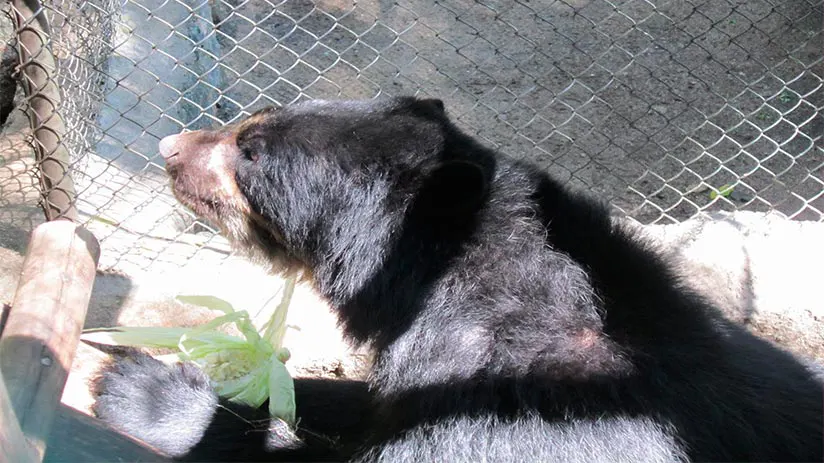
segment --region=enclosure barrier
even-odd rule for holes
[[[18,74],[28,102],[27,110],[32,130],[32,143],[39,171],[43,209],[48,222],[34,229],[12,307],[4,309],[0,333],[0,407],[3,419],[0,429],[0,450],[7,461],[33,462],[42,461],[53,421],[59,408],[61,395],[69,372],[85,317],[100,251],[98,243],[92,234],[76,224],[75,192],[69,170],[68,148],[61,141],[66,129],[58,112],[61,95],[54,76],[57,65],[49,47],[49,23],[38,1],[14,1],[12,11],[17,33],[17,53],[21,62]]]
[[[109,460],[162,461],[163,457],[133,440],[119,434],[93,419],[61,405],[60,399],[74,356],[85,318],[100,253],[99,243],[91,233],[75,223],[77,216],[74,186],[69,171],[70,157],[63,141],[67,129],[59,113],[61,93],[55,78],[56,62],[49,47],[49,24],[43,8],[36,0],[13,1],[13,13],[17,30],[18,55],[21,61],[19,75],[27,101],[27,110],[32,130],[32,143],[39,171],[43,210],[48,221],[33,231],[12,306],[4,307],[0,324],[0,460],[24,463],[43,461],[48,445],[52,444],[51,454],[59,461],[94,461]]]
[[[67,131],[59,110],[61,106],[61,95],[55,76],[57,63],[49,47],[50,39],[50,27],[48,18],[39,1],[33,0],[14,0],[12,11],[17,32],[17,48],[20,61],[19,78],[27,98],[27,111],[33,133],[32,143],[39,171],[39,179],[43,196],[42,204],[47,220],[62,218],[77,220],[75,201],[76,195],[72,178],[69,174],[70,159],[68,147],[62,142]]]
[[[53,215],[74,214],[102,243],[101,267],[129,273],[230,254],[214,227],[174,203],[156,148],[158,140],[173,133],[234,122],[257,109],[317,98],[378,98],[411,94],[444,99],[450,117],[462,129],[508,155],[534,161],[560,181],[610,201],[617,210],[643,224],[671,224],[705,213],[740,211],[775,212],[796,220],[824,221],[824,159],[822,111],[824,67],[823,0],[531,0],[364,0],[322,1],[300,0],[44,0],[40,8],[44,26],[32,22],[24,7],[13,12],[20,24],[22,79],[32,96],[23,103],[31,115],[39,159],[58,159],[40,163],[46,205]],[[37,84],[38,77],[53,71],[52,79]]]
[[[44,455],[48,436],[72,362],[83,324],[95,274],[99,251],[97,241],[89,232],[67,220],[57,220],[40,225],[33,233],[15,297],[0,338],[0,365],[14,414],[34,456],[39,462]]]
[[[0,460],[25,463],[42,461],[47,454],[52,455],[45,461],[165,461],[164,457],[143,445],[106,427],[103,423],[61,405],[60,398],[75,352],[85,317],[100,251],[97,241],[88,231],[67,220],[57,220],[43,223],[33,232],[13,304],[0,325],[0,442]]]
[[[23,435],[6,389],[2,373],[2,369],[0,369],[0,415],[4,418],[0,426],[0,454],[9,461],[14,461],[24,463],[29,463],[37,461],[35,457],[35,452]]]
[[[822,145],[822,20],[822,0],[675,0],[397,1],[221,0],[48,0],[41,6],[50,31],[43,49],[52,53],[55,78],[61,91],[53,96],[51,83],[41,91],[53,105],[36,111],[41,121],[60,121],[67,130],[57,143],[68,151],[79,221],[96,234],[106,250],[100,266],[129,272],[124,263],[146,270],[168,260],[187,261],[217,245],[226,248],[211,226],[173,204],[155,148],[160,138],[184,130],[230,123],[261,107],[317,98],[370,98],[414,94],[445,99],[450,116],[463,129],[505,153],[537,162],[561,181],[611,201],[615,207],[643,224],[680,222],[701,213],[740,211],[777,212],[796,220],[824,221],[824,149]],[[28,35],[34,49],[46,36],[34,31]],[[37,149],[49,154],[53,149],[45,139]]]

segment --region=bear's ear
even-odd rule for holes
[[[413,97],[405,98],[404,108],[411,112],[420,116],[431,117],[438,119],[445,117],[445,109],[443,101],[439,99],[429,98],[420,99]]]
[[[476,163],[460,160],[445,162],[435,169],[426,180],[418,197],[416,207],[425,215],[442,218],[461,218],[474,213],[482,204],[488,192],[488,179],[482,167]]]
[[[433,98],[423,99],[419,100],[419,104],[426,106],[436,111],[440,112],[444,112],[445,108],[444,104],[442,100]]]

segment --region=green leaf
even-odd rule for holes
[[[261,406],[266,400],[270,398],[270,372],[265,362],[250,372],[238,378],[215,382],[214,386],[217,393],[233,402],[240,403],[257,408]]]
[[[217,310],[228,314],[234,312],[234,309],[230,303],[224,300],[214,296],[190,295],[180,295],[175,298],[181,302],[203,307],[213,310]]]
[[[276,350],[281,347],[286,328],[286,318],[293,294],[295,289],[297,278],[297,274],[291,274],[285,280],[281,301],[274,310],[272,316],[265,326],[263,336]]]
[[[123,327],[121,328],[106,328],[85,330],[81,336],[81,340],[107,345],[122,345],[134,347],[154,347],[177,348],[182,336],[186,335],[191,330],[187,328],[147,327]]]
[[[106,224],[111,226],[118,227],[119,223],[111,219],[106,218],[98,215],[94,215],[90,217],[91,220]]]
[[[291,425],[295,425],[295,408],[294,383],[284,364],[290,356],[288,349],[282,347],[283,336],[287,328],[286,321],[287,312],[296,286],[297,275],[287,276],[280,302],[267,322],[261,330],[257,330],[245,310],[236,311],[228,301],[212,296],[190,295],[176,296],[178,301],[203,307],[224,313],[206,323],[190,328],[142,327],[123,327],[85,330],[81,339],[102,344],[141,347],[164,347],[178,349],[177,359],[195,361],[209,376],[212,384],[218,394],[232,401],[258,407],[269,398],[270,415],[283,420]],[[221,326],[234,323],[244,337],[233,336],[217,330]]]
[[[281,418],[290,425],[294,425],[296,418],[296,411],[294,387],[294,382],[284,364],[273,358],[269,378],[269,410],[270,416]]]
[[[710,193],[710,199],[716,199],[719,195],[725,197],[729,197],[732,193],[734,189],[734,185],[727,184],[723,186],[717,190],[712,190]]]

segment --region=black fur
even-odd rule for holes
[[[179,400],[181,439],[164,448],[178,449],[197,437],[201,442],[187,451],[191,459],[307,459],[351,457],[390,461],[534,460],[539,461],[822,461],[824,450],[822,385],[803,364],[785,352],[722,319],[706,301],[681,285],[668,265],[636,237],[612,222],[605,207],[570,191],[533,166],[486,149],[452,126],[439,101],[406,98],[379,102],[312,102],[259,115],[237,133],[238,154],[232,172],[255,217],[249,219],[259,241],[307,269],[316,287],[338,313],[343,330],[354,342],[373,346],[377,356],[369,382],[371,394],[349,382],[318,394],[298,381],[299,430],[295,441],[265,444],[265,439],[237,419],[231,431],[195,433],[207,425],[196,418],[216,409],[213,398],[193,405],[185,389],[194,383],[164,381],[170,371],[112,375],[111,369],[97,405],[103,419],[142,438],[148,436],[134,422],[159,400],[145,392],[164,386]],[[111,390],[120,390],[128,406],[110,408]],[[211,427],[224,426],[226,415],[218,407]],[[358,418],[341,423],[341,414]],[[178,435],[170,428],[166,440]]]

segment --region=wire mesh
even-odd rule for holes
[[[69,129],[63,140],[71,153],[80,215],[103,243],[102,267],[149,266],[206,253],[218,259],[230,250],[213,228],[179,207],[171,197],[155,151],[159,138],[172,133],[235,121],[259,108],[313,98],[366,98],[413,94],[442,98],[459,126],[505,153],[535,161],[561,180],[611,201],[618,209],[642,223],[668,223],[715,211],[776,211],[796,220],[824,221],[824,81],[824,3],[820,0],[610,0],[440,0],[315,0],[261,1],[235,0],[51,0],[43,5],[54,26],[50,44],[59,61],[56,77],[64,94],[61,112]]]

